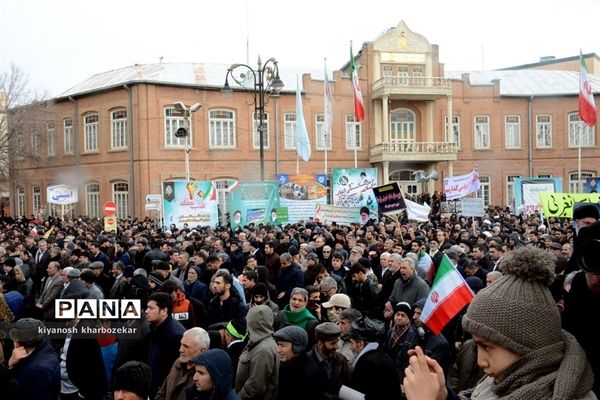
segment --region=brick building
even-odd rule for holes
[[[346,64],[329,76],[333,97],[334,124],[331,137],[323,136],[323,70],[296,70],[280,65],[279,71],[285,86],[278,97],[267,96],[264,153],[265,179],[274,180],[277,173],[296,173],[295,105],[296,77],[300,77],[305,119],[312,147],[312,160],[298,163],[302,173],[324,172],[326,156],[329,174],[332,167],[372,166],[378,169],[380,182],[397,181],[406,193],[441,190],[443,177],[466,174],[477,164],[483,182],[481,194],[487,204],[512,204],[512,180],[516,177],[563,177],[564,187],[576,192],[582,186],[578,174],[578,144],[580,139],[582,179],[600,173],[596,129],[582,128],[578,118],[579,56],[563,59],[547,58],[533,64],[492,71],[448,72],[439,59],[439,49],[401,22],[372,41],[364,44],[356,56],[366,108],[365,122],[354,122],[351,84]],[[178,100],[189,106],[201,102],[202,107],[191,114],[190,178],[215,181],[223,211],[227,203],[227,185],[233,180],[259,180],[259,139],[254,118],[254,96],[238,84],[229,98],[220,93],[229,66],[214,64],[154,64],[132,66],[95,75],[48,102],[43,112],[31,116],[30,126],[20,132],[13,156],[17,166],[11,189],[14,213],[29,215],[46,206],[46,187],[62,183],[79,187],[79,201],[70,213],[100,216],[102,202],[115,200],[119,216],[143,216],[145,195],[160,192],[161,181],[185,178],[184,139],[175,137],[176,129],[187,124],[184,116],[173,107]],[[600,59],[594,54],[586,54],[586,60],[594,90],[600,92]],[[440,180],[416,183],[414,171],[438,171]],[[448,134],[447,116],[452,114],[452,128]]]

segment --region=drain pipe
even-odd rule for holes
[[[535,96],[530,96],[528,99],[528,171],[529,177],[533,177],[533,130],[532,125],[533,121],[532,108],[532,102]]]
[[[128,95],[127,116],[127,123],[129,147],[129,157],[130,179],[130,186],[129,193],[131,193],[131,196],[129,196],[130,202],[130,216],[133,218],[137,217],[136,208],[136,199],[135,192],[136,194],[135,181],[134,154],[133,120],[133,116],[132,95],[131,87],[126,84],[123,84],[124,89],[126,90]]]

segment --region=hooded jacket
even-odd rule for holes
[[[272,311],[266,304],[250,308],[247,317],[247,328],[249,335],[249,342],[240,357],[238,367],[235,387],[242,400],[250,400],[254,399],[275,400],[277,396],[279,360],[276,350],[277,346],[272,336],[274,316]]]
[[[213,391],[209,394],[199,393],[193,388],[187,392],[187,398],[190,400],[200,399],[205,400],[239,400],[239,396],[233,391],[233,363],[226,351],[219,349],[210,349],[194,359],[194,364],[205,366],[210,374],[213,385]]]

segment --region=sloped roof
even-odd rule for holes
[[[101,73],[94,75],[57,96],[57,99],[88,94],[113,88],[120,87],[125,84],[148,83],[170,85],[200,87],[220,89],[223,85],[229,64],[191,63],[160,63],[158,64],[139,64]],[[305,73],[309,73],[314,80],[324,80],[324,71],[316,69],[283,68],[279,67],[280,77],[285,85],[282,91],[287,92],[295,92],[297,85],[296,75],[300,76]],[[232,88],[243,88],[230,79],[229,83]],[[332,72],[328,71],[329,79],[333,80]],[[302,90],[302,82],[300,78],[300,85]]]
[[[579,91],[579,73],[570,71],[526,70],[496,70],[492,71],[449,71],[445,73],[446,78],[462,80],[463,74],[469,73],[469,84],[473,86],[482,85],[492,85],[494,80],[499,80],[500,90],[500,96],[528,97],[531,96],[553,96],[578,95]],[[600,77],[589,75],[588,74],[594,93],[600,93]]]

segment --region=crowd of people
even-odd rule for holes
[[[197,227],[155,229],[151,220],[120,220],[118,232],[104,232],[100,222],[83,218],[71,221],[1,218],[0,223],[0,397],[10,399],[351,399],[425,399],[458,398],[489,399],[594,399],[599,392],[600,354],[593,314],[600,304],[600,264],[595,256],[600,248],[600,220],[597,207],[589,205],[576,208],[573,220],[514,215],[507,209],[489,208],[483,218],[467,218],[435,212],[427,223],[387,219],[349,226],[308,222],[283,225],[250,225],[236,229]],[[434,334],[420,318],[442,260],[453,263],[475,295],[473,302],[447,323],[440,334]],[[56,319],[56,299],[72,300],[95,299],[140,300],[141,317],[124,320],[71,318]],[[61,335],[47,333],[62,327],[72,328]],[[87,327],[96,328],[94,336],[81,334]]]

